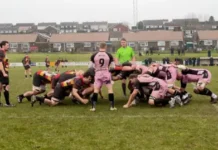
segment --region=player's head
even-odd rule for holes
[[[92,83],[91,82],[93,78],[93,77],[90,72],[85,72],[83,75],[83,82],[86,84]]]
[[[105,42],[101,42],[103,43],[100,43],[100,50],[106,50],[107,48],[107,44]]]
[[[131,83],[135,83],[137,79],[138,75],[139,74],[131,74],[129,77],[129,81],[130,79]]]
[[[180,59],[179,58],[175,58],[174,64],[177,65],[181,64],[180,63]]]
[[[82,70],[76,70],[78,71],[74,71],[76,72],[76,76],[80,76],[84,74],[84,71]]]
[[[121,45],[122,47],[126,47],[127,46],[127,42],[125,38],[122,38],[121,41]]]
[[[9,42],[7,41],[3,41],[0,43],[0,47],[4,50],[7,51],[9,48]]]

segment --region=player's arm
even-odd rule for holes
[[[86,104],[83,98],[82,99],[78,93],[78,89],[74,87],[73,86],[72,92],[73,96],[78,100],[84,104]]]
[[[113,56],[109,53],[107,53],[110,59],[109,63],[111,68],[115,68],[115,64]]]
[[[131,106],[131,104],[139,92],[139,90],[138,89],[134,89],[134,90],[130,96],[126,105],[124,105],[124,108],[127,108]]]

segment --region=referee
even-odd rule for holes
[[[128,62],[132,62],[130,63],[135,64],[136,59],[135,58],[135,53],[133,49],[131,47],[127,46],[127,42],[126,39],[122,38],[124,39],[121,39],[121,47],[117,50],[115,58],[115,61],[116,65],[122,64]],[[126,79],[123,79],[122,82],[122,87],[124,96],[126,96]]]

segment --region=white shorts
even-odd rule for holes
[[[32,88],[33,91],[45,91],[46,89],[45,85],[41,85],[40,87],[37,87],[33,85]]]

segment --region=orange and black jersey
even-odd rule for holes
[[[51,79],[51,89],[54,89],[58,82],[60,78],[60,74],[55,74],[57,75],[53,75]]]
[[[50,84],[51,82],[52,77],[53,75],[52,74],[47,72],[48,71],[38,71],[34,74],[33,81],[33,85],[39,85]]]
[[[32,64],[31,63],[31,61],[29,57],[24,57],[22,61],[22,62],[24,66]]]
[[[90,84],[85,84],[83,81],[83,76],[77,76],[79,77],[75,77],[73,78],[60,83],[61,85],[61,87],[66,88],[72,87],[73,88],[80,90],[82,89],[90,86]]]
[[[67,80],[70,79],[74,78],[76,76],[76,72],[73,70],[69,70],[71,71],[67,71],[61,74],[59,80],[59,82],[62,82]]]
[[[5,51],[1,50],[0,51],[0,62],[2,62],[4,69],[5,73],[8,74],[9,68],[9,63],[7,58],[6,57]],[[3,75],[1,71],[0,75],[1,73],[1,77]]]

